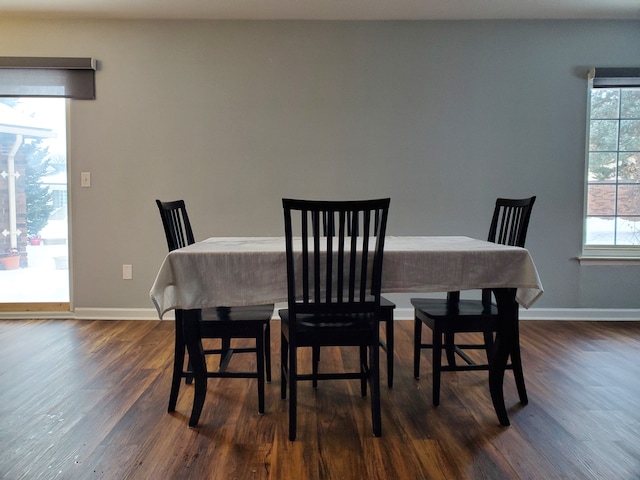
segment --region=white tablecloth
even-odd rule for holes
[[[225,305],[244,305],[287,301],[287,291],[284,237],[214,237],[169,253],[162,264],[149,294],[161,318],[168,310],[203,308]],[[544,291],[531,256],[526,249],[501,245],[461,236],[387,236],[385,242],[383,277],[383,293],[402,292],[442,292],[486,288],[517,288],[516,300],[524,307],[529,308]]]

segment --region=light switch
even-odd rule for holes
[[[91,187],[91,176],[90,172],[82,172],[81,175],[81,187],[87,187],[85,188]]]

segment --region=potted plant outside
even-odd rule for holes
[[[36,246],[40,245],[42,240],[39,234],[35,234],[37,235],[29,236],[28,240],[30,245],[35,246]]]
[[[11,270],[18,269],[20,264],[20,253],[15,249],[10,249],[5,252],[0,254],[0,269],[5,270]]]

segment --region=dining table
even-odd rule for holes
[[[464,236],[385,236],[382,282],[382,293],[424,293],[487,289],[493,289],[499,317],[493,358],[489,366],[489,386],[492,402],[500,424],[506,426],[510,424],[504,400],[503,383],[504,375],[511,352],[519,351],[519,307],[529,308],[542,294],[544,290],[530,252],[524,248],[499,244]],[[287,302],[287,281],[284,237],[212,237],[168,253],[161,265],[150,291],[151,298],[161,319],[170,310],[183,310],[184,338],[198,338],[199,309],[223,306],[235,306]],[[188,341],[186,346],[194,369],[206,369],[199,342]]]

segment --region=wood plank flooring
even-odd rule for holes
[[[382,361],[383,437],[372,437],[369,399],[360,397],[358,381],[326,381],[315,392],[307,382],[300,385],[298,438],[294,443],[287,440],[287,402],[279,399],[279,323],[272,326],[273,383],[266,385],[266,415],[258,415],[256,385],[253,379],[211,379],[199,429],[187,428],[194,387],[182,385],[176,414],[166,413],[172,357],[173,323],[169,321],[0,321],[0,478],[8,480],[67,479],[457,479],[640,479],[640,322],[521,322],[523,360],[530,404],[520,406],[512,376],[507,372],[505,394],[512,426],[500,427],[491,405],[485,372],[443,373],[441,407],[431,407],[430,354],[423,352],[421,380],[412,378],[412,321],[396,322],[395,386],[388,390]],[[322,369],[357,362],[355,351],[323,350]],[[245,368],[252,358],[236,356],[229,368]]]

